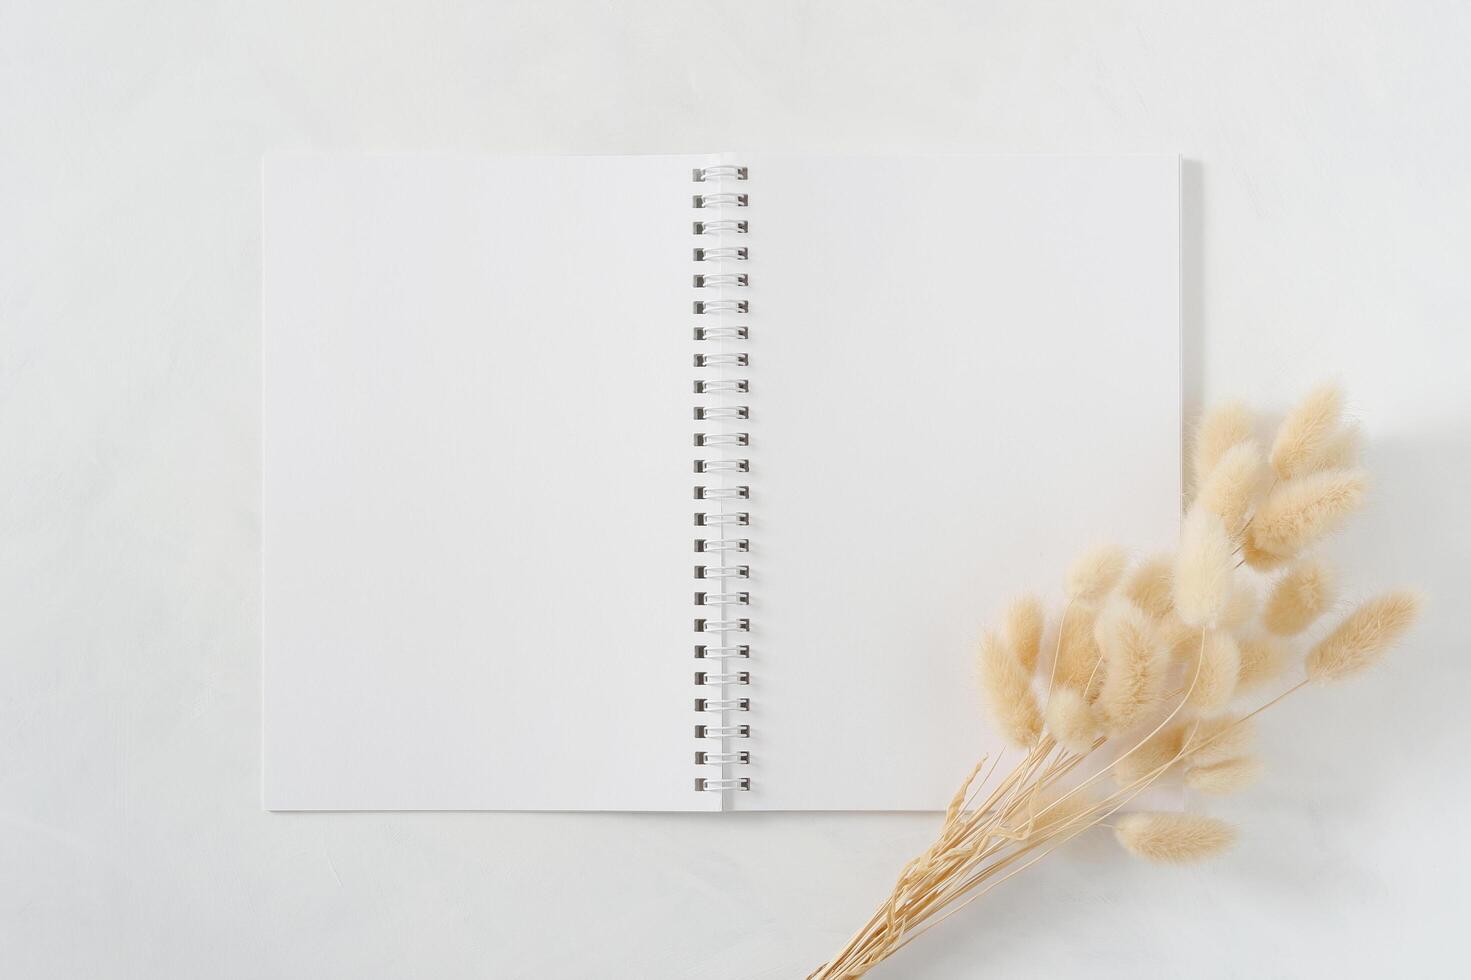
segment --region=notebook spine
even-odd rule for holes
[[[749,260],[750,196],[742,187],[749,175],[745,166],[719,165],[694,169],[693,180],[700,187],[693,196],[694,274],[694,393],[695,501],[694,525],[701,530],[695,539],[694,656],[702,669],[696,671],[694,709],[710,719],[695,726],[697,775],[694,789],[703,792],[748,791],[752,783],[738,768],[750,764],[750,753],[734,741],[751,737],[750,725],[739,720],[752,706],[742,691],[750,685],[752,675],[742,666],[750,657],[750,567],[746,557],[750,552],[750,460],[748,351],[750,302],[743,293],[751,284],[743,264]]]

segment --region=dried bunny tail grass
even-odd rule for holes
[[[1059,687],[1052,692],[1045,713],[1046,729],[1058,743],[1071,752],[1084,753],[1091,750],[1093,742],[1098,734],[1098,723],[1093,708],[1080,692],[1070,687]]]
[[[1240,661],[1236,688],[1240,692],[1256,689],[1280,677],[1285,671],[1293,655],[1286,642],[1276,636],[1252,636],[1238,639]]]
[[[1209,632],[1199,653],[1200,664],[1187,700],[1188,705],[1196,711],[1208,714],[1222,709],[1229,703],[1235,692],[1240,665],[1240,654],[1236,642],[1229,634],[1219,631]]]
[[[1209,766],[1191,768],[1187,771],[1184,781],[1188,788],[1207,795],[1222,796],[1231,794],[1245,788],[1253,783],[1260,777],[1263,767],[1258,759],[1243,756],[1222,761]]]
[[[994,633],[987,632],[982,638],[978,665],[981,688],[989,706],[995,725],[1008,742],[1019,747],[1027,747],[1034,743],[1042,727],[1041,717],[1030,684],[1030,675]]]
[[[1256,733],[1251,721],[1234,715],[1224,715],[1213,718],[1203,719],[1193,726],[1188,745],[1183,753],[1188,766],[1205,767],[1246,754],[1255,743]]]
[[[1149,615],[1158,620],[1167,616],[1173,608],[1171,569],[1171,559],[1165,555],[1147,560],[1136,568],[1126,581],[1124,587],[1124,595]]]
[[[1152,861],[1173,864],[1186,864],[1216,856],[1227,850],[1235,841],[1235,831],[1229,824],[1214,818],[1196,814],[1159,812],[1139,812],[1125,815],[1116,823],[1115,834],[1120,844],[1133,855]]]
[[[1312,472],[1338,428],[1342,412],[1342,393],[1338,386],[1330,383],[1315,388],[1285,418],[1277,432],[1271,452],[1271,465],[1280,478],[1289,480]]]
[[[1070,600],[1090,602],[1100,599],[1113,589],[1127,568],[1127,557],[1123,550],[1112,544],[1092,549],[1079,557],[1069,569],[1065,582],[1065,593]]]
[[[1345,519],[1362,506],[1367,492],[1367,478],[1361,471],[1328,470],[1296,478],[1274,490],[1254,514],[1250,530],[1250,542],[1254,550],[1283,558],[1293,558],[1306,547],[1342,524]]]
[[[1094,625],[1096,614],[1089,608],[1075,607],[1065,613],[1059,632],[1056,663],[1053,675],[1054,687],[1070,687],[1082,692],[1085,686],[1091,687],[1101,680],[1100,673],[1101,652],[1094,638]]]
[[[1254,419],[1249,409],[1241,402],[1229,402],[1217,406],[1204,416],[1196,430],[1192,454],[1192,473],[1194,485],[1197,490],[1204,486],[1219,460],[1231,448],[1252,438]]]
[[[1081,788],[1070,792],[1055,788],[1048,788],[1032,794],[1024,815],[1020,815],[1005,828],[1013,836],[1023,843],[1039,840],[1062,828],[1094,807],[1097,802],[1087,790]]]
[[[1106,669],[1098,700],[1107,732],[1116,735],[1128,729],[1159,699],[1164,680],[1166,662],[1159,656],[1151,622],[1144,612],[1126,600],[1118,599],[1109,603],[1097,620],[1094,631],[1095,639],[1102,653]]]
[[[1256,587],[1247,581],[1240,581],[1233,587],[1225,607],[1220,616],[1218,626],[1222,629],[1234,632],[1251,622],[1257,613],[1259,596]]]
[[[1336,628],[1313,648],[1307,658],[1308,679],[1314,681],[1336,681],[1356,674],[1375,664],[1414,623],[1422,607],[1422,599],[1417,593],[1406,591],[1393,591],[1363,603]]]
[[[1193,627],[1214,626],[1230,596],[1235,566],[1232,544],[1219,518],[1207,511],[1194,506],[1183,520],[1180,543],[1172,580],[1174,605],[1182,622]]]
[[[1223,454],[1200,489],[1195,505],[1219,518],[1224,526],[1234,537],[1245,524],[1247,514],[1261,487],[1264,465],[1260,449],[1253,440],[1235,444]]]
[[[1122,786],[1127,786],[1148,777],[1157,770],[1171,765],[1177,760],[1185,743],[1187,728],[1185,723],[1176,723],[1153,734],[1113,763],[1113,777]]]
[[[1312,463],[1313,471],[1331,469],[1348,469],[1357,466],[1361,451],[1362,435],[1357,426],[1351,425],[1340,429],[1326,441]]]
[[[1171,612],[1156,625],[1156,634],[1160,647],[1167,652],[1169,659],[1178,662],[1184,662],[1191,659],[1199,650],[1202,631],[1198,628],[1188,626],[1181,621],[1175,613]]]
[[[1248,534],[1241,544],[1241,557],[1246,564],[1258,572],[1268,572],[1287,564],[1290,558],[1269,553],[1256,548]]]
[[[1035,670],[1039,655],[1045,620],[1045,614],[1041,602],[1033,596],[1024,596],[1015,600],[1008,608],[1004,617],[1003,636],[1010,651],[1022,667],[1029,673]]]
[[[1303,560],[1294,565],[1277,581],[1268,597],[1263,615],[1263,623],[1269,631],[1280,636],[1293,636],[1304,630],[1333,605],[1337,597],[1336,577],[1329,566],[1319,561]]]

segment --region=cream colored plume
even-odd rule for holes
[[[1192,661],[1187,668],[1186,684],[1191,687],[1187,702],[1196,711],[1209,714],[1220,710],[1228,704],[1235,693],[1240,663],[1240,655],[1236,642],[1228,633],[1213,631],[1206,635],[1203,648],[1200,652],[1198,674]]]
[[[1105,669],[1097,704],[1103,715],[1106,730],[1112,735],[1125,731],[1160,699],[1164,680],[1166,664],[1156,644],[1151,622],[1144,612],[1128,600],[1114,599],[1106,606],[1096,622],[1094,634],[1104,660]]]
[[[988,631],[982,638],[978,663],[981,686],[996,728],[1011,744],[1020,747],[1031,747],[1041,730],[1042,721],[1030,683],[1030,675],[1014,657],[1000,638]]]
[[[1271,465],[1280,478],[1288,480],[1313,472],[1337,433],[1342,411],[1342,393],[1335,384],[1325,384],[1316,388],[1288,414],[1277,431],[1271,453]]]
[[[1266,635],[1244,637],[1238,640],[1240,662],[1237,683],[1237,691],[1254,690],[1277,679],[1283,674],[1291,660],[1291,651],[1285,641],[1278,637]]]
[[[1234,715],[1224,715],[1203,719],[1190,725],[1188,747],[1185,754],[1189,764],[1196,766],[1207,766],[1245,754],[1251,749],[1255,741],[1255,730],[1251,722]]]
[[[1068,791],[1051,788],[1033,793],[1022,812],[1015,815],[1005,829],[1021,842],[1029,842],[1045,836],[1048,832],[1062,829],[1067,833],[1087,825],[1088,818],[1080,819],[1077,827],[1066,826],[1073,820],[1080,817],[1095,806],[1096,801],[1085,788]]]
[[[1182,622],[1193,627],[1213,627],[1224,610],[1231,594],[1235,565],[1232,544],[1219,518],[1213,514],[1198,507],[1193,507],[1183,520],[1179,549],[1172,578],[1174,607]]]
[[[1258,611],[1258,591],[1250,581],[1236,581],[1232,589],[1226,605],[1219,618],[1219,628],[1229,631],[1235,631],[1252,621]]]
[[[1071,687],[1081,692],[1087,684],[1092,691],[1102,681],[1101,652],[1094,638],[1094,611],[1084,607],[1075,606],[1065,612],[1059,634],[1054,685]]]
[[[1125,849],[1136,856],[1160,863],[1187,864],[1215,856],[1227,850],[1235,842],[1235,831],[1230,825],[1217,819],[1196,814],[1160,812],[1141,812],[1128,814],[1119,819],[1115,828],[1116,838]]]
[[[1090,750],[1098,734],[1098,726],[1093,706],[1088,703],[1081,692],[1071,687],[1057,687],[1053,691],[1046,707],[1045,717],[1047,730],[1059,744],[1068,750],[1077,753],[1084,753]]]
[[[1244,441],[1229,448],[1221,457],[1200,489],[1196,503],[1200,508],[1215,515],[1233,537],[1245,524],[1248,513],[1261,487],[1264,465],[1260,450],[1255,441]]]
[[[1312,465],[1314,470],[1354,468],[1358,463],[1362,439],[1361,431],[1355,426],[1348,426],[1341,429],[1328,439]]]
[[[1312,649],[1307,658],[1308,679],[1315,681],[1330,681],[1344,679],[1360,672],[1375,664],[1413,624],[1423,603],[1418,594],[1408,591],[1395,591],[1383,595],[1362,604],[1335,629]]]
[[[1012,654],[1027,672],[1035,670],[1039,655],[1045,617],[1042,604],[1036,597],[1025,596],[1015,600],[1007,609],[1004,619],[1003,636]]]
[[[1276,488],[1255,512],[1250,529],[1250,543],[1255,550],[1283,559],[1290,559],[1328,533],[1338,528],[1347,517],[1362,506],[1367,492],[1367,479],[1361,471],[1328,470],[1296,478]]]
[[[1162,619],[1168,615],[1173,607],[1171,572],[1172,562],[1169,557],[1161,556],[1147,560],[1137,567],[1127,579],[1124,588],[1124,594],[1147,614],[1156,619]]]
[[[1304,630],[1333,605],[1337,597],[1336,578],[1329,566],[1317,560],[1304,560],[1295,564],[1277,581],[1268,597],[1263,616],[1263,623],[1269,631],[1280,636],[1292,636]]]
[[[1188,730],[1186,724],[1177,722],[1150,736],[1136,747],[1132,747],[1112,764],[1114,778],[1122,786],[1128,786],[1155,774],[1156,770],[1174,765],[1177,761],[1185,741]]]
[[[1118,582],[1127,567],[1127,557],[1122,549],[1110,544],[1092,549],[1079,557],[1069,569],[1065,582],[1065,591],[1070,600],[1085,602],[1094,602],[1104,597]]]
[[[1193,484],[1197,491],[1204,486],[1219,460],[1232,447],[1251,439],[1254,422],[1251,412],[1243,403],[1229,402],[1217,406],[1208,412],[1201,421],[1196,432],[1192,453],[1192,468]]]
[[[1188,770],[1185,776],[1185,784],[1188,788],[1204,794],[1217,796],[1228,795],[1247,787],[1258,779],[1263,769],[1258,759],[1250,757],[1238,757],[1219,762],[1209,766],[1195,767]]]
[[[1249,566],[1259,572],[1269,572],[1286,564],[1291,558],[1273,554],[1263,551],[1256,547],[1248,532],[1241,543],[1241,558]]]

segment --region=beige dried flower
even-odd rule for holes
[[[1195,434],[1192,456],[1192,473],[1194,486],[1198,489],[1204,486],[1219,460],[1232,447],[1251,439],[1254,422],[1250,410],[1240,402],[1229,402],[1215,407],[1204,416]]]
[[[1280,478],[1288,480],[1313,472],[1337,431],[1342,411],[1342,394],[1338,386],[1330,383],[1318,386],[1287,415],[1278,430],[1271,452],[1271,465]]]
[[[1162,556],[1150,559],[1139,565],[1127,579],[1124,588],[1124,595],[1157,621],[1167,616],[1173,608],[1172,581],[1172,563],[1170,558]]]
[[[1257,689],[1281,676],[1291,660],[1291,651],[1286,642],[1277,636],[1245,636],[1238,641],[1240,663],[1236,691],[1243,692]]]
[[[1336,581],[1331,569],[1325,563],[1315,560],[1303,560],[1293,565],[1275,584],[1268,598],[1263,615],[1263,623],[1269,631],[1280,636],[1293,636],[1304,630],[1333,605],[1337,597]]]
[[[1224,715],[1201,720],[1192,726],[1189,737],[1189,746],[1185,751],[1185,756],[1191,766],[1207,766],[1248,753],[1255,742],[1255,729],[1250,721],[1234,715]]]
[[[1172,579],[1174,607],[1182,622],[1192,627],[1214,627],[1230,598],[1236,561],[1230,539],[1217,516],[1194,506],[1183,521],[1179,549]]]
[[[1235,693],[1240,664],[1239,649],[1234,639],[1226,632],[1212,631],[1206,634],[1203,646],[1198,655],[1199,667],[1186,702],[1195,710],[1207,714],[1221,710],[1229,703]]]
[[[1236,792],[1260,774],[1252,718],[1310,683],[1353,676],[1378,660],[1415,620],[1421,599],[1409,591],[1391,592],[1363,604],[1310,650],[1305,679],[1251,707],[1231,710],[1235,697],[1273,684],[1297,658],[1293,640],[1335,604],[1335,577],[1325,564],[1298,557],[1364,501],[1366,479],[1356,470],[1357,432],[1340,424],[1342,397],[1331,385],[1314,391],[1284,422],[1272,446],[1273,487],[1262,496],[1265,474],[1249,413],[1237,404],[1216,410],[1200,426],[1191,457],[1195,501],[1184,519],[1177,553],[1129,569],[1123,552],[1115,547],[1095,549],[1073,564],[1066,577],[1068,598],[1054,636],[1045,639],[1045,608],[1033,597],[1016,600],[1005,612],[1000,632],[985,634],[977,663],[992,725],[1024,754],[1006,775],[982,758],[953,795],[937,839],[902,871],[891,894],[842,950],[811,975],[811,980],[855,980],[930,926],[1092,827],[1111,826],[1123,847],[1148,860],[1183,864],[1219,853],[1232,844],[1234,829],[1209,817],[1177,813],[1129,813],[1139,796],[1165,779],[1207,796]],[[1261,605],[1250,574],[1235,574],[1240,563],[1262,572],[1285,567]]]
[[[1254,514],[1250,530],[1250,542],[1254,549],[1282,559],[1290,559],[1323,536],[1339,527],[1347,517],[1362,506],[1367,492],[1367,477],[1360,471],[1329,470],[1305,475],[1280,486],[1272,492]]]
[[[1099,733],[1099,727],[1095,710],[1078,690],[1070,687],[1059,687],[1053,691],[1046,708],[1046,728],[1056,741],[1069,751],[1083,753],[1090,750]]]
[[[1045,621],[1045,615],[1040,600],[1032,596],[1024,596],[1013,601],[1007,610],[1004,619],[1003,636],[1009,649],[1020,665],[1029,673],[1036,669]]]
[[[1068,599],[1080,602],[1095,602],[1103,598],[1119,581],[1127,566],[1127,557],[1123,550],[1115,546],[1107,545],[1092,549],[1079,557],[1069,569],[1065,582],[1065,591]]]
[[[1159,700],[1163,687],[1166,664],[1157,646],[1150,621],[1143,611],[1127,600],[1117,599],[1109,603],[1097,620],[1094,632],[1106,669],[1098,700],[1106,731],[1112,735],[1125,731]]]
[[[1307,659],[1308,679],[1319,682],[1340,680],[1361,672],[1376,663],[1413,624],[1417,617],[1423,602],[1418,594],[1410,591],[1394,591],[1363,603],[1332,632],[1321,640],[1310,652]]]
[[[1101,682],[1101,652],[1094,637],[1095,614],[1090,608],[1074,607],[1065,613],[1059,632],[1054,684],[1073,688],[1081,692],[1086,685],[1092,689]]]
[[[1261,486],[1264,464],[1260,449],[1253,440],[1235,444],[1222,455],[1200,490],[1196,503],[1200,508],[1215,515],[1233,537],[1245,525],[1247,514]]]
[[[1191,767],[1185,775],[1185,786],[1203,794],[1219,796],[1229,795],[1247,787],[1258,779],[1262,771],[1261,762],[1255,758],[1243,756],[1224,760],[1208,766]]]
[[[1042,720],[1031,686],[1031,677],[995,633],[987,632],[982,638],[978,662],[981,687],[998,730],[1010,744],[1020,747],[1030,746],[1041,731]]]
[[[1128,851],[1138,857],[1161,863],[1187,864],[1218,855],[1227,850],[1235,842],[1235,831],[1229,824],[1217,819],[1196,814],[1156,812],[1140,812],[1126,815],[1118,821],[1115,831],[1119,843]]]

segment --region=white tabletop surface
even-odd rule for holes
[[[1185,156],[1185,373],[1188,408],[1229,393],[1278,409],[1320,376],[1342,379],[1373,443],[1374,505],[1337,549],[1356,588],[1415,581],[1435,600],[1414,644],[1368,682],[1302,699],[1266,722],[1269,777],[1248,795],[1211,808],[1245,826],[1240,849],[1212,867],[1169,871],[1132,863],[1101,839],[1048,859],[908,950],[874,977],[1350,977],[1462,975],[1467,870],[1466,629],[1455,625],[1471,566],[1470,183],[1467,178],[1470,9],[1453,3],[871,2],[134,3],[10,0],[0,10],[0,974],[16,977],[799,978],[846,937],[936,827],[925,815],[266,814],[259,807],[259,159],[283,148],[450,149],[495,152],[881,151],[1178,152]]]

